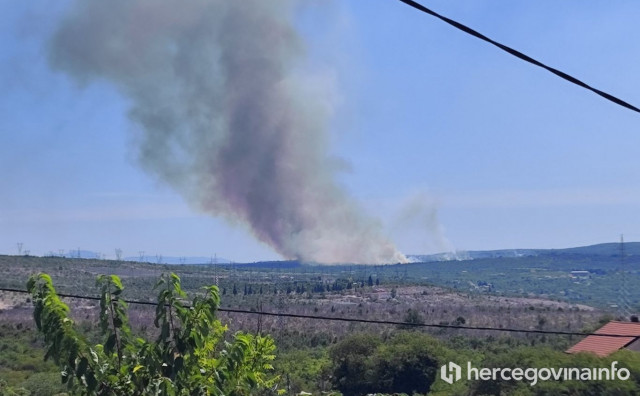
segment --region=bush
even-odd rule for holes
[[[100,325],[104,343],[91,346],[74,327],[74,323],[69,317],[69,308],[59,299],[48,275],[38,274],[30,278],[27,287],[32,296],[34,307],[34,317],[38,330],[43,333],[46,351],[45,358],[53,360],[62,370],[62,380],[72,394],[91,395],[244,395],[275,391],[278,378],[270,374],[275,344],[270,337],[255,336],[240,332],[235,334],[232,342],[224,342],[225,327],[214,317],[220,302],[217,286],[205,287],[205,296],[196,296],[188,307],[184,302],[186,296],[180,286],[180,279],[176,274],[163,275],[155,287],[158,291],[155,324],[160,334],[154,342],[134,337],[129,330],[126,303],[120,299],[123,287],[118,276],[99,276],[96,283],[101,290],[100,311]]]
[[[28,377],[26,381],[21,384],[21,387],[30,392],[30,395],[45,396],[51,396],[60,394],[65,390],[61,383],[59,373],[36,373]]]
[[[352,396],[373,393],[403,393],[410,394],[419,393],[424,394],[428,393],[436,379],[437,369],[451,353],[436,340],[429,336],[413,332],[401,332],[385,342],[378,337],[366,334],[359,334],[348,337],[331,349],[330,356],[334,365],[334,386],[346,396]]]

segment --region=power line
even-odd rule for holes
[[[421,4],[411,0],[398,0],[420,11],[433,16],[458,29],[466,33],[489,43],[518,58],[548,71],[574,84],[593,92],[618,105],[639,113],[640,109],[610,94],[595,88],[572,76],[559,70],[549,66],[519,51],[498,42],[456,21],[439,14],[429,9]]]
[[[284,317],[317,320],[349,322],[388,325],[433,328],[481,331],[492,331],[555,335],[582,336],[624,337],[640,338],[635,336],[629,335],[598,333],[584,333],[560,331],[523,329],[506,328],[484,327],[475,327],[454,325],[436,324],[415,323],[396,321],[351,318],[296,314],[245,310],[226,308],[217,308],[221,312],[267,316]],[[55,293],[60,297],[100,301],[100,297],[75,295],[71,294]],[[128,304],[157,306],[157,303],[154,302],[120,299]],[[26,290],[7,288],[0,288],[1,291],[30,294]]]

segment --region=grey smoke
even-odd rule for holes
[[[284,0],[188,0],[111,0],[107,1],[76,1],[50,42],[50,61],[54,68],[68,73],[81,83],[103,80],[113,83],[130,102],[129,118],[137,125],[135,139],[142,167],[178,191],[194,208],[213,215],[222,215],[232,222],[246,224],[257,238],[268,244],[285,257],[324,263],[402,263],[407,260],[383,234],[377,221],[365,215],[334,181],[339,162],[328,155],[326,123],[330,110],[325,99],[314,94],[303,74],[296,72],[304,53],[304,43],[292,24],[295,2]]]
[[[445,235],[445,231],[439,219],[438,211],[439,207],[438,201],[432,196],[423,192],[410,195],[403,203],[399,212],[396,217],[393,227],[399,230],[403,230],[423,236],[422,240],[423,242],[421,247],[439,253],[449,253],[457,259],[457,253],[455,247]]]

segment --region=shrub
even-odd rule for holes
[[[271,374],[275,345],[271,338],[239,332],[234,335],[232,342],[223,341],[226,329],[214,315],[220,303],[218,288],[214,286],[205,287],[205,296],[195,296],[190,305],[185,304],[186,295],[180,287],[180,279],[176,274],[163,275],[156,285],[158,296],[154,325],[160,330],[158,338],[152,341],[132,336],[128,324],[127,305],[120,297],[123,287],[118,276],[98,276],[97,284],[101,291],[99,320],[104,343],[91,346],[74,327],[74,323],[69,317],[69,307],[59,299],[48,275],[39,274],[30,277],[27,287],[32,296],[36,326],[43,335],[46,349],[45,359],[51,359],[62,368],[62,380],[72,394],[91,395],[241,395],[254,394],[259,391],[275,391],[278,379]]]

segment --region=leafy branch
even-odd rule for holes
[[[60,300],[48,274],[37,274],[29,279],[27,286],[33,297],[34,317],[38,330],[43,334],[47,351],[44,359],[51,359],[62,368],[62,381],[67,383],[71,394],[80,395],[250,395],[260,390],[266,394],[281,394],[282,390],[277,390],[279,377],[272,375],[275,346],[272,338],[237,332],[230,343],[223,340],[226,329],[215,316],[220,303],[219,291],[216,286],[205,287],[203,295],[195,296],[189,306],[184,303],[187,297],[180,285],[180,278],[174,274],[163,275],[155,286],[158,291],[158,303],[154,323],[161,333],[153,342],[132,335],[127,316],[127,305],[121,298],[124,288],[119,278],[114,275],[99,275],[96,282],[101,291],[100,304],[100,327],[105,343],[92,346],[75,330],[73,321],[69,316],[69,307]]]

